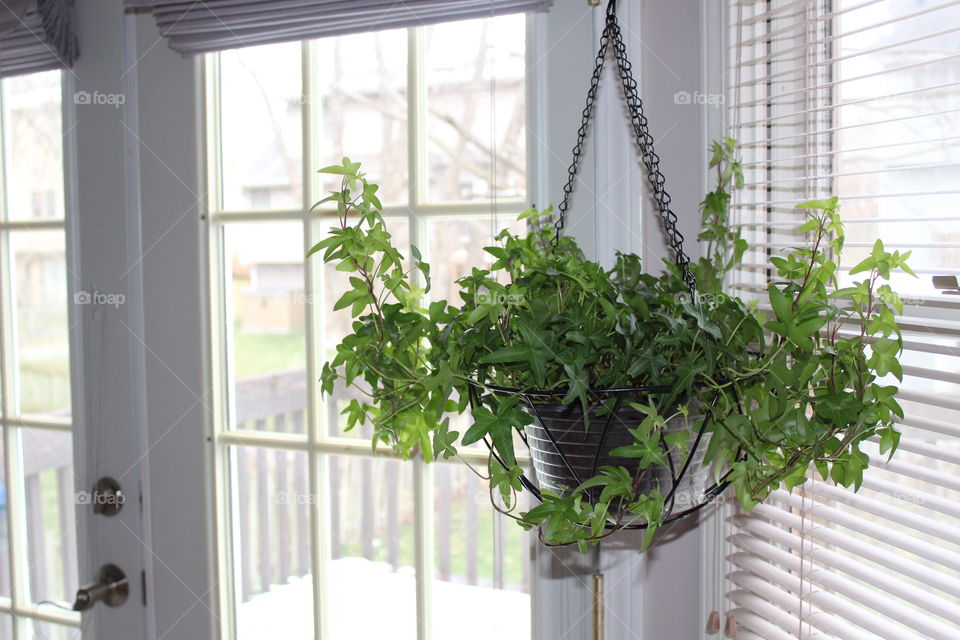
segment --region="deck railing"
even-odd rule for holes
[[[309,533],[307,504],[310,500],[305,456],[290,451],[238,448],[235,459],[241,547],[240,562],[242,600],[309,573]],[[331,558],[356,557],[387,563],[393,570],[412,565],[413,533],[412,467],[394,460],[332,455],[328,457],[329,489],[323,511],[329,519]],[[505,554],[496,551],[504,546],[504,522],[492,516],[484,483],[461,464],[438,464],[434,467],[435,579],[505,589],[525,590],[530,569],[528,554],[518,548],[516,562],[505,564]],[[293,433],[305,433],[306,377],[303,369],[244,379],[237,384],[237,423],[241,428]],[[339,432],[343,417],[338,414],[351,396],[342,388],[326,404],[331,436],[370,437],[360,426],[358,434]]]

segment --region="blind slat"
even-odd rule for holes
[[[858,607],[873,612],[876,620],[882,620],[881,616],[888,616],[909,626],[917,631],[936,637],[948,638],[956,629],[935,618],[879,591],[860,584],[851,579],[816,565],[810,567],[805,561],[803,568],[799,557],[760,539],[736,533],[730,540],[748,553],[732,555],[740,560],[734,564],[741,564],[743,555],[751,556],[755,555],[766,558],[799,575],[802,571],[808,584],[821,586],[839,595],[845,596],[856,602]]]
[[[824,481],[805,488],[810,494],[824,498],[828,502],[844,504],[898,524],[909,527],[920,533],[932,535],[954,545],[960,545],[960,530],[955,526],[935,521],[919,513],[868,497],[862,493],[854,493],[848,490],[830,485]],[[896,491],[891,497],[896,497]]]
[[[732,611],[741,627],[753,631],[766,640],[794,640],[794,636],[770,622],[764,617],[754,614],[753,610],[739,609]]]
[[[941,38],[960,31],[960,27],[953,27],[942,30],[923,34],[919,36],[874,48],[856,51],[848,55],[835,57],[828,61],[815,62],[810,66],[814,68],[847,61],[860,57],[885,52],[911,44],[915,44],[936,38]],[[765,75],[760,75],[748,81],[742,82],[736,86],[743,88],[764,83],[786,75],[808,72],[808,68],[790,68],[784,71]],[[796,78],[788,82],[797,82]]]
[[[744,572],[734,573],[733,582],[743,588],[732,592],[729,597],[736,603],[753,608],[764,602],[764,615],[776,621],[777,611],[772,608],[774,604],[783,612],[788,612],[791,620],[795,621],[793,629],[802,619],[805,633],[808,625],[831,634],[840,636],[849,640],[876,640],[873,636],[839,618],[812,606],[807,602],[802,603],[796,598],[755,575]],[[800,611],[802,606],[802,618]]]
[[[838,525],[863,536],[869,537],[881,543],[895,547],[956,572],[960,572],[960,554],[928,543],[920,538],[893,526],[877,524],[868,515],[875,515],[869,504],[863,503],[862,514],[842,510],[815,500],[809,496],[805,499],[800,495],[777,490],[768,504],[777,504],[785,507],[777,511],[786,519],[792,515],[789,509],[802,511],[812,518]],[[909,525],[891,520],[891,523],[908,527]],[[920,529],[915,529],[919,533],[928,533]],[[865,496],[854,496],[860,498]]]
[[[905,19],[909,19],[933,12],[951,8],[960,4],[960,0],[952,0],[951,2],[943,3],[914,13],[865,26],[857,29],[851,30],[806,42],[800,45],[741,62],[741,67],[750,67],[762,62],[766,62],[788,53],[803,52],[812,47],[821,46],[837,40],[843,37],[848,37],[868,31],[900,22]],[[749,45],[741,41],[740,46]],[[765,39],[770,34],[764,34]]]
[[[801,581],[798,574],[787,571],[752,553],[735,552],[729,557],[732,564],[786,589],[823,610],[863,628],[889,640],[925,640],[923,637],[892,623],[889,619],[856,602],[852,602],[828,590],[811,588],[810,583]],[[799,561],[796,565],[799,569]]]
[[[876,569],[816,543],[811,543],[812,539],[818,538],[914,579],[923,584],[928,584],[948,593],[960,593],[960,580],[954,579],[919,563],[906,561],[896,556],[891,557],[881,549],[872,548],[846,536],[803,520],[799,516],[785,517],[776,520],[796,531],[803,529],[807,539],[754,517],[735,516],[735,524],[742,530],[773,541],[792,550],[804,553],[805,562],[811,560],[826,568],[839,570],[856,579],[887,591],[956,623],[960,623],[960,609],[953,602],[905,582],[898,577]],[[760,517],[777,518],[775,507],[757,512]]]

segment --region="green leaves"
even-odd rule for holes
[[[701,230],[697,238],[701,241],[703,257],[690,265],[691,271],[696,278],[699,292],[713,294],[722,292],[724,276],[739,262],[747,248],[747,243],[741,236],[741,229],[730,224],[729,208],[733,190],[743,187],[743,172],[736,153],[736,141],[728,137],[720,141],[714,141],[711,145],[710,169],[715,169],[716,185],[713,191],[709,192],[701,203]]]
[[[513,496],[522,490],[522,484],[520,479],[523,474],[522,468],[517,465],[505,468],[491,457],[489,461],[490,485],[492,491],[499,491],[502,501],[508,508],[512,508],[515,502]]]
[[[463,445],[469,445],[477,442],[486,436],[489,436],[503,461],[509,466],[516,466],[516,458],[513,441],[513,429],[521,430],[526,425],[532,423],[532,418],[518,406],[519,400],[516,396],[503,398],[496,396],[490,396],[488,401],[494,405],[493,411],[482,405],[474,406],[472,413],[474,423],[465,433],[462,440]]]
[[[839,284],[844,238],[837,197],[798,204],[809,216],[798,229],[805,246],[770,257],[772,277],[766,288],[771,314],[723,292],[723,279],[741,260],[748,245],[729,215],[733,191],[744,183],[734,141],[728,138],[711,145],[710,169],[716,173],[715,188],[701,201],[701,259],[691,266],[700,287],[692,295],[674,264],[658,277],[634,255],[618,255],[611,269],[589,260],[570,237],[556,237],[547,211],[527,210],[520,217],[531,225],[526,235],[503,230],[485,250],[492,262],[460,278],[456,300],[425,300],[431,291],[431,269],[414,246],[405,259],[389,232],[376,187],[349,158],[320,171],[340,178],[341,185],[313,207],[336,215],[337,224],[307,253],[333,266],[343,284],[333,312],[349,313],[350,330],[322,369],[319,382],[325,394],[333,394],[341,381],[354,389],[342,408],[347,428],[372,424],[374,446],[387,445],[401,456],[431,460],[456,456],[459,433],[450,428],[451,413],[471,413],[472,422],[460,439],[465,446],[487,439],[493,450],[489,466],[491,494],[512,513],[523,485],[514,444],[532,422],[518,395],[490,391],[494,388],[551,391],[553,400],[583,411],[575,427],[589,430],[605,424],[614,403],[597,389],[663,385],[667,391],[629,397],[615,426],[630,433],[630,440],[609,452],[623,464],[602,466],[594,476],[557,494],[544,491],[542,504],[520,515],[522,526],[537,527],[547,543],[586,545],[629,523],[647,523],[646,547],[666,515],[665,491],[651,470],[686,459],[696,430],[703,424],[708,435],[705,458],[717,480],[727,478],[744,508],[750,508],[778,487],[793,488],[804,482],[811,463],[824,478],[858,488],[869,460],[862,443],[876,441],[882,454],[893,454],[900,440],[893,421],[904,414],[884,377],[902,378],[902,336],[896,320],[904,305],[888,281],[898,270],[911,275],[908,252],[889,251],[879,239],[850,274],[864,279]]]

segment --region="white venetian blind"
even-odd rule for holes
[[[553,0],[402,0],[252,0],[124,0],[128,8],[135,9],[151,8],[160,31],[167,38],[172,49],[185,54],[202,53],[242,47],[343,35],[354,33],[421,26],[442,22],[546,10],[552,5]]]
[[[843,268],[859,262],[879,236],[887,247],[913,251],[912,265],[921,278],[897,277],[893,283],[904,300],[905,377],[899,396],[906,412],[900,451],[888,464],[873,447],[871,467],[858,494],[817,478],[791,494],[781,491],[749,514],[735,514],[729,520],[725,563],[726,613],[737,619],[737,640],[774,640],[804,638],[947,640],[960,639],[960,296],[943,295],[932,288],[932,275],[960,275],[960,0],[728,0],[730,19],[731,134],[740,141],[747,185],[737,196],[735,211],[752,246],[732,284],[742,297],[755,297],[766,288],[768,257],[805,241],[791,232],[801,221],[796,202],[835,194],[841,197],[848,242]]]

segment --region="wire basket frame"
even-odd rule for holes
[[[627,407],[630,400],[670,393],[674,387],[667,385],[654,385],[590,390],[588,394],[591,400],[585,415],[589,416],[595,410],[604,417],[598,429],[582,421],[574,421],[576,430],[568,429],[559,433],[544,416],[544,408],[563,406],[558,400],[567,394],[566,390],[526,390],[474,382],[470,385],[470,403],[473,408],[483,404],[483,392],[518,397],[524,402],[525,409],[535,420],[533,427],[543,431],[552,450],[539,450],[558,457],[575,484],[567,489],[573,489],[589,478],[595,476],[612,449],[622,444],[613,441],[623,439],[623,433],[632,438],[627,429],[634,427],[618,417],[618,411]],[[664,524],[677,521],[695,513],[716,499],[728,486],[729,469],[720,478],[704,488],[699,500],[676,510],[682,486],[690,473],[700,471],[692,468],[710,434],[711,412],[721,392],[716,391],[709,406],[703,404],[697,418],[699,425],[691,431],[692,441],[685,456],[679,458],[660,433],[659,444],[667,463],[664,467],[654,466],[648,467],[662,472],[662,479],[667,481],[667,488],[654,483],[664,496]],[[523,487],[542,503],[543,482],[536,477],[536,442],[532,446],[530,434],[518,427],[517,432],[534,457],[534,479],[524,472],[519,479]],[[576,441],[566,437],[575,432],[583,435],[583,440],[599,435],[592,458],[585,467],[577,464],[570,452],[571,445],[576,446]],[[483,439],[496,463],[507,469],[507,465],[497,452],[488,436]],[[622,525],[608,524],[607,529],[648,529],[649,523],[644,522]],[[592,504],[596,501],[596,495],[587,490],[586,500]],[[636,471],[638,463],[634,461],[632,471]],[[567,405],[574,409],[580,405]],[[742,408],[737,398],[737,406]],[[588,476],[583,473],[588,468]]]

